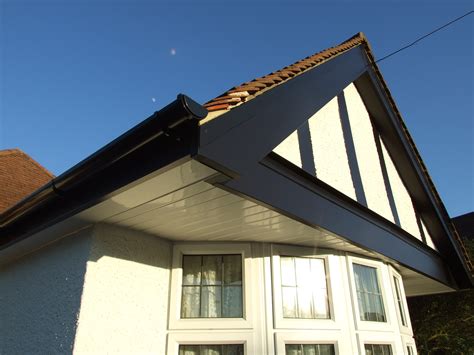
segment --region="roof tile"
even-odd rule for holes
[[[0,150],[0,213],[12,206],[54,178],[54,175],[47,170],[22,151],[18,149]]]

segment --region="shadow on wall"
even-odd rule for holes
[[[106,224],[97,224],[94,229],[94,236],[89,261],[93,262],[97,262],[105,257],[133,262],[139,264],[168,270],[170,269],[171,247],[171,243],[166,239],[138,231]]]
[[[73,349],[88,257],[91,243],[91,230],[84,230],[12,262],[0,268],[0,353],[11,354],[56,353],[70,353]]]

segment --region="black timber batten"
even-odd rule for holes
[[[371,64],[363,47],[358,46],[331,59],[227,112],[217,119],[211,120],[201,127],[200,144],[197,159],[228,175],[231,179],[220,186],[255,201],[292,218],[314,227],[318,226],[335,233],[353,243],[366,249],[375,251],[423,274],[454,288],[472,287],[472,278],[448,228],[444,223],[442,213],[437,210],[428,186],[408,144],[397,125],[390,107],[377,87],[378,83]],[[326,189],[312,181],[302,170],[299,177],[274,163],[275,159],[267,158],[274,148],[353,81],[356,85],[371,115],[375,117],[375,125],[386,142],[390,155],[400,157],[394,161],[398,166],[409,167],[410,173],[403,180],[413,198],[423,207],[420,213],[427,223],[435,243],[442,255],[423,244],[394,224],[382,218],[375,218],[373,213],[357,204],[343,203]]]

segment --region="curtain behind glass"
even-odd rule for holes
[[[382,297],[377,276],[377,271],[375,268],[353,263],[353,268],[357,294],[360,316],[361,320],[366,321],[375,321],[384,322],[386,321]]]
[[[182,318],[237,318],[243,316],[242,307],[242,260],[241,255],[183,255],[183,273],[181,315]]]

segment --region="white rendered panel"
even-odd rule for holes
[[[356,195],[351,176],[346,148],[341,124],[340,115],[337,98],[334,98],[309,119],[309,126],[310,130],[314,163],[316,170],[316,177],[341,192],[355,200],[356,200]]]
[[[363,187],[368,206],[371,210],[391,221],[394,222],[393,214],[390,207],[386,189],[376,145],[371,121],[366,108],[354,84],[350,84],[344,91],[347,107],[354,146]]]
[[[394,197],[397,213],[400,220],[401,228],[402,228],[413,236],[420,240],[422,240],[417,221],[417,219],[412,200],[386,148],[383,141],[381,139],[381,144],[390,184]]]

